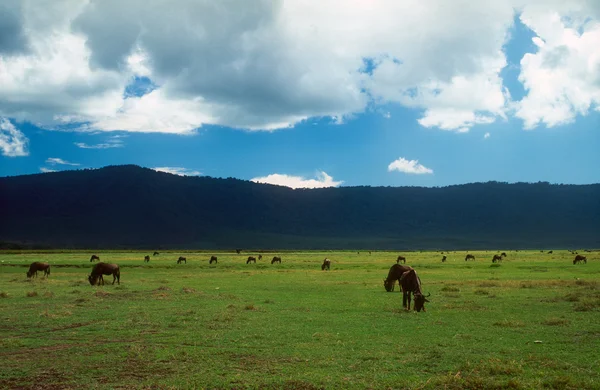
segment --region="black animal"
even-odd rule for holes
[[[445,254],[442,258],[442,262],[446,262],[447,258]]]
[[[399,262],[402,261],[403,261],[404,265],[406,263],[406,259],[405,257],[400,255],[400,256],[397,257],[397,264],[401,263]]]
[[[258,260],[262,260],[262,255],[260,254],[259,253]]]
[[[271,264],[273,264],[277,262],[280,264],[281,264],[281,257],[277,256],[273,257],[273,258],[271,262]]]
[[[546,253],[551,254],[554,252],[551,250]]]
[[[155,256],[159,255],[159,252],[155,251],[153,254],[153,256]]]
[[[580,255],[578,254],[573,261],[573,264],[576,264],[582,261],[585,263],[587,263],[587,259],[586,256]]]
[[[252,262],[256,263],[256,258],[252,256],[249,256],[247,260],[246,264],[250,264],[248,263]]]
[[[217,256],[213,256],[215,255],[211,256],[210,261],[209,259],[209,264],[212,264],[214,260],[215,263],[217,263]]]
[[[105,285],[103,275],[113,275],[113,286],[116,280],[119,285],[120,283],[120,270],[118,264],[111,264],[100,262],[93,267],[91,274],[87,277],[89,281],[92,286],[97,284],[100,285],[100,284]]]
[[[496,253],[493,257],[492,262],[494,263],[502,261],[502,256],[497,254]]]
[[[322,265],[321,269],[324,270],[330,270],[330,267],[331,263],[330,259],[326,258],[325,258]]]
[[[467,254],[465,258],[465,261],[470,260],[468,259],[475,260],[475,256],[471,254]]]
[[[150,256],[148,255],[147,254],[144,258],[144,262],[149,262],[150,260]]]
[[[95,260],[101,261],[100,260],[99,256],[95,255],[92,255],[90,259],[90,262],[92,262]]]
[[[34,262],[30,265],[29,269],[26,274],[29,279],[33,276],[37,277],[37,272],[40,271],[44,271],[44,276],[46,277],[50,275],[50,266],[48,263],[40,262]]]
[[[387,278],[383,280],[386,291],[390,292],[394,291],[395,282],[398,281],[403,291],[403,307],[410,311],[411,292],[413,294],[415,302],[414,306],[414,310],[418,311],[425,310],[424,303],[429,302],[422,293],[421,288],[421,282],[415,271],[412,267],[398,264],[394,264],[390,269]]]
[[[502,257],[506,257],[507,256],[505,252],[502,252],[501,255]]]
[[[240,254],[242,250],[243,249],[237,249],[235,250],[237,254]]]
[[[185,257],[180,256],[178,260],[177,259],[177,264],[183,263],[182,262],[187,264],[187,261]]]

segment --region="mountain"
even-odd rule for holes
[[[414,250],[418,249],[555,248],[600,247],[600,185],[553,185],[546,183],[479,183],[436,188],[406,187],[351,187],[316,189],[298,189],[255,183],[231,178],[183,177],[127,164],[92,170],[68,171],[0,178],[0,241],[6,247],[93,248],[268,249],[381,249]]]

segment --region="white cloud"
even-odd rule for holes
[[[8,120],[4,118],[0,118],[0,150],[2,151],[2,155],[9,157],[17,157],[29,155],[28,148],[28,138],[21,132]]]
[[[275,1],[253,0],[212,2],[189,0],[157,1],[149,8],[144,0],[112,1],[105,0],[7,1],[9,12],[0,15],[0,25],[7,26],[12,40],[0,44],[0,116],[26,120],[50,129],[65,123],[78,130],[158,132],[189,134],[206,123],[255,130],[284,129],[309,118],[332,118],[341,122],[373,105],[398,104],[424,111],[421,125],[459,132],[506,117],[511,96],[503,89],[499,71],[507,64],[502,50],[516,9],[523,10],[522,20],[536,32],[539,52],[523,58],[521,79],[529,92],[515,111],[529,129],[542,122],[549,126],[572,120],[576,114],[584,114],[598,105],[598,2],[590,0],[513,0],[486,2],[455,0],[450,7],[447,0],[371,0]],[[142,96],[125,96],[124,89],[137,77],[149,77],[156,89]]]
[[[44,167],[40,167],[40,171],[44,173],[54,172],[58,172],[57,171],[49,168]]]
[[[487,131],[484,135],[484,139],[486,139],[490,137],[492,135],[488,132]]]
[[[81,142],[75,142],[74,144],[80,148],[87,149],[98,149],[119,148],[124,147],[124,143],[121,138],[126,137],[123,135],[116,135],[108,138],[106,142],[95,144],[88,144]]]
[[[273,174],[263,177],[257,177],[250,180],[254,182],[284,186],[296,189],[297,188],[317,188],[336,187],[341,185],[344,181],[334,181],[332,177],[325,172],[321,171],[316,173],[317,179],[309,179],[299,176],[294,176],[282,174]]]
[[[81,165],[79,163],[75,163],[69,162],[60,158],[48,158],[46,161],[46,163],[53,165],[64,165],[77,166]]]
[[[197,176],[201,175],[201,172],[199,171],[189,169],[180,167],[153,167],[155,168],[151,168],[156,171],[168,173],[181,176]]]
[[[433,170],[426,167],[418,163],[418,160],[408,160],[401,157],[388,165],[388,172],[397,171],[412,174],[433,174]]]
[[[519,79],[527,90],[527,94],[516,106],[516,116],[523,119],[525,129],[532,129],[541,124],[552,127],[574,121],[577,115],[586,115],[591,109],[600,110],[600,20],[590,20],[591,14],[584,18],[576,12],[562,15],[554,11],[534,6],[525,6],[520,19],[539,36],[533,39],[538,48],[538,53],[527,53],[521,61],[521,71]]]

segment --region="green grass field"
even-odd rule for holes
[[[530,251],[510,252],[501,264],[491,264],[493,252],[475,251],[476,261],[464,262],[465,252],[450,252],[444,264],[439,252],[282,252],[282,264],[270,265],[271,252],[256,264],[245,265],[246,253],[163,252],[145,265],[143,256],[152,252],[96,252],[103,261],[121,265],[121,285],[110,285],[113,277],[104,277],[108,285],[91,287],[86,278],[91,269],[90,252],[0,253],[0,388],[179,388],[406,389],[600,389],[600,252],[586,253],[588,264],[572,265],[573,254],[557,249],[551,254]],[[402,311],[402,293],[386,293],[382,282],[398,254],[404,254],[420,276],[425,293],[432,293],[424,313]],[[26,279],[26,269],[32,261],[49,261],[52,266],[50,278]],[[331,272],[319,270],[324,257],[332,259]],[[174,264],[179,255],[187,256],[188,264]],[[212,253],[219,257],[218,265],[207,264]]]

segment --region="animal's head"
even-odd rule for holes
[[[88,280],[93,287],[95,285],[97,281],[97,277],[93,277],[90,273],[90,275],[88,275]]]
[[[28,278],[31,278],[33,274],[33,272],[27,271],[26,274]]]
[[[395,280],[391,279],[384,279],[384,288],[385,288],[387,292],[393,292],[394,290],[394,288]]]
[[[415,294],[414,295],[414,311],[415,309],[419,313],[422,309],[424,312],[426,311],[424,305],[425,302],[429,302],[430,301],[426,298],[431,295],[429,293],[427,297],[425,297],[423,294],[417,293]]]

